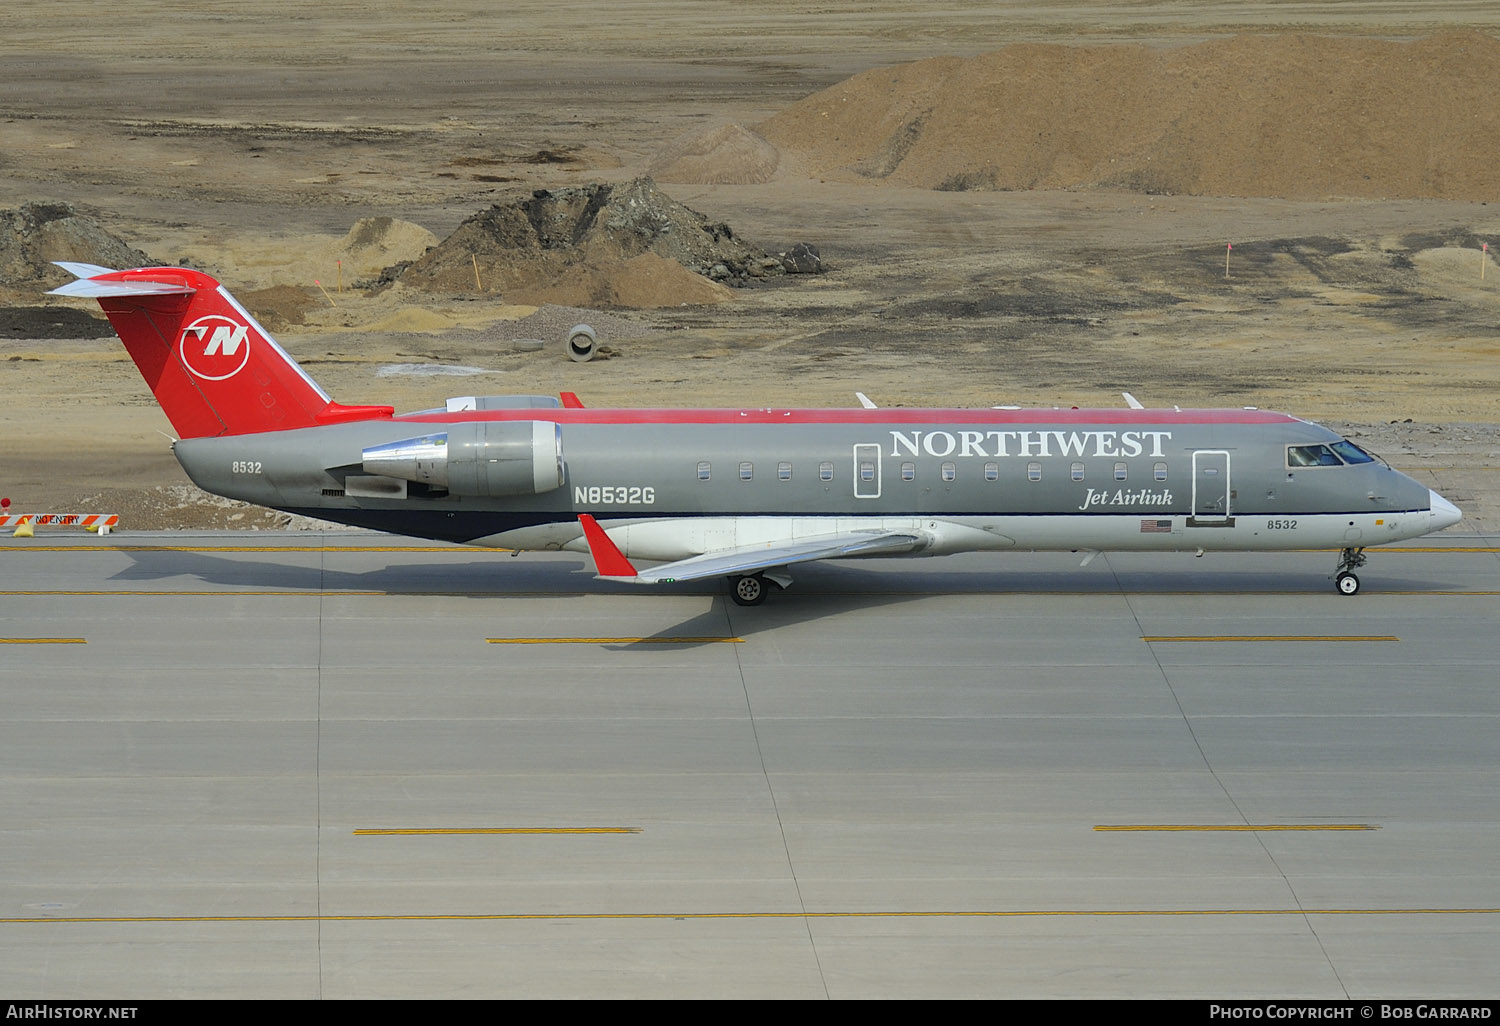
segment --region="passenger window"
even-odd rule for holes
[[[786,481],[792,479],[792,466],[790,462],[783,461],[778,463],[777,473],[779,480]]]
[[[953,482],[956,478],[956,465],[952,462],[945,462],[941,464],[941,474],[943,482]]]
[[[1117,481],[1123,481],[1127,480],[1127,464],[1124,462],[1116,462],[1114,465],[1114,479]]]
[[[1163,462],[1158,462],[1154,464],[1154,477],[1156,481],[1163,482],[1167,480],[1167,464]]]
[[[1085,480],[1085,470],[1083,462],[1073,462],[1071,465],[1071,480],[1077,482]]]
[[[700,461],[697,465],[697,476],[700,481],[706,481],[710,480],[711,474],[711,464],[707,461]]]
[[[910,481],[914,480],[915,474],[915,466],[913,462],[902,462],[900,470],[900,476],[903,481]]]
[[[861,480],[866,482],[873,481],[875,476],[874,465],[873,461],[861,461],[859,469]]]
[[[833,480],[834,476],[834,463],[827,461],[822,461],[819,466],[819,476],[821,481],[827,482]]]
[[[1038,462],[1029,462],[1027,468],[1028,481],[1037,482],[1042,479],[1042,465]]]
[[[984,476],[987,481],[997,481],[999,476],[999,467],[998,463],[992,462],[987,462],[984,467]]]
[[[742,481],[750,481],[753,477],[753,463],[749,461],[743,461],[739,463],[739,476]]]

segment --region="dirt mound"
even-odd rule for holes
[[[23,290],[44,291],[73,280],[73,276],[53,265],[53,261],[70,261],[88,263],[119,269],[148,265],[153,262],[146,254],[129,246],[105,229],[93,218],[79,214],[68,203],[25,203],[17,210],[0,210],[0,285]]]
[[[94,316],[88,311],[60,306],[0,306],[0,339],[64,339],[113,338],[115,333],[107,319]],[[11,356],[9,360],[17,360],[21,357]]]
[[[417,224],[385,216],[363,218],[356,222],[344,238],[334,245],[335,258],[342,260],[346,273],[376,277],[387,267],[398,262],[416,259],[439,242],[433,233]]]
[[[245,293],[241,298],[246,307],[264,327],[273,332],[304,324],[309,310],[324,302],[314,290],[288,285],[277,285]]]
[[[443,293],[501,293],[511,303],[642,307],[719,302],[733,295],[717,281],[737,282],[787,271],[781,260],[737,239],[727,224],[715,223],[662,193],[651,178],[640,178],[622,185],[598,184],[534,192],[529,197],[489,207],[466,220],[450,237],[396,274],[401,284]]]
[[[1468,30],[1406,43],[1299,35],[1241,36],[1186,47],[1018,45],[969,59],[941,58],[863,73],[803,100],[755,128],[800,172],[824,177],[876,179],[934,189],[1126,188],[1145,192],[1314,198],[1326,197],[1491,199],[1500,193],[1500,166],[1492,157],[1500,138],[1500,109],[1487,99],[1488,85],[1500,72],[1500,40]]]
[[[739,124],[731,123],[688,135],[669,145],[651,166],[652,175],[659,180],[671,183],[702,184],[761,184],[772,180],[780,161],[780,151],[763,137]]]

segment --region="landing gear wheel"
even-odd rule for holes
[[[744,606],[752,606],[761,604],[766,598],[767,591],[765,579],[759,574],[735,577],[731,579],[731,596],[736,604]]]
[[[1360,586],[1359,580],[1353,571],[1363,566],[1367,560],[1362,547],[1343,548],[1336,571],[1335,582],[1337,591],[1344,595],[1353,595],[1358,593]]]

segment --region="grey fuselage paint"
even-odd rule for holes
[[[557,410],[446,414],[439,411],[284,431],[180,440],[174,450],[193,481],[209,492],[289,512],[421,538],[514,548],[573,548],[582,536],[576,516],[588,512],[607,525],[692,519],[901,522],[962,525],[988,534],[996,547],[1046,548],[1247,549],[1377,544],[1425,533],[1417,517],[1431,508],[1429,489],[1379,460],[1339,466],[1291,467],[1287,447],[1335,442],[1340,436],[1319,425],[1282,414],[1233,410]],[[363,451],[451,430],[476,420],[556,423],[562,457],[561,484],[539,492],[499,496],[468,495],[366,473]],[[639,541],[631,556],[678,559],[684,549]],[[981,533],[978,544],[934,543],[926,553],[988,547]]]

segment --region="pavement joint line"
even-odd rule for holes
[[[111,597],[115,596],[156,597],[328,597],[342,596],[379,597],[410,595],[443,595],[452,593],[437,593],[362,591],[243,590],[169,590],[113,589],[109,590],[12,590],[0,591],[0,597]]]
[[[20,543],[0,545],[0,552],[179,552],[202,553],[231,552],[320,553],[397,553],[459,555],[474,556],[487,553],[512,553],[511,549],[474,546],[350,546],[334,545],[312,546],[284,545],[98,545],[82,542],[74,545],[36,545]],[[1369,546],[1376,551],[1392,553],[1500,553],[1500,546],[1454,546],[1435,544],[1430,546]],[[1337,547],[1278,550],[1293,552],[1337,552]]]
[[[32,545],[26,544],[0,545],[1,552],[189,552],[194,553],[239,552],[314,553],[329,552],[367,553],[372,552],[438,554],[475,556],[482,553],[510,553],[510,549],[485,547],[369,546],[223,545],[197,546],[167,545],[94,545],[84,543],[72,545]]]
[[[0,917],[0,924],[107,924],[322,922],[547,921],[602,921],[769,919],[1031,918],[1186,917],[1241,916],[1286,916],[1300,918],[1315,915],[1344,916],[1500,915],[1500,907],[1419,907],[1411,908],[1279,908],[1131,909],[1026,909],[1004,910],[859,911],[663,912],[572,913],[376,914],[268,915],[36,917]]]
[[[385,597],[393,598],[438,597],[514,598],[600,595],[604,592],[567,591],[520,591],[340,590],[192,590],[102,589],[92,590],[32,589],[28,590],[0,590],[0,597]],[[832,598],[893,596],[910,597],[1035,597],[1039,595],[1065,597],[1136,595],[1160,597],[1196,596],[1201,597],[1276,596],[1321,596],[1324,592],[1301,589],[1229,592],[1209,589],[1193,591],[1117,590],[1102,588],[1094,591],[1040,589],[1027,591],[970,589],[939,592],[889,589],[861,591],[827,591],[820,594]],[[1500,597],[1500,590],[1376,590],[1371,589],[1363,598],[1394,597]],[[700,591],[682,591],[658,595],[692,596],[705,594]]]

